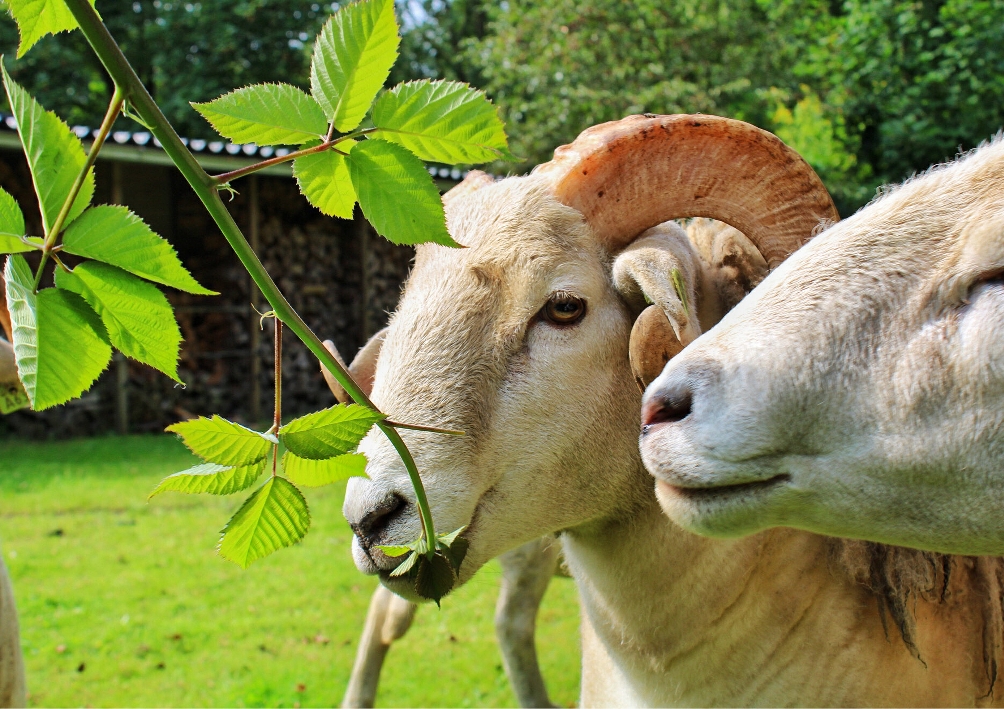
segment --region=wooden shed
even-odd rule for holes
[[[0,417],[0,436],[61,437],[102,433],[155,431],[190,414],[220,414],[252,425],[270,417],[273,380],[271,325],[260,328],[258,310],[268,310],[246,272],[192,190],[150,134],[119,131],[110,136],[97,161],[95,203],[126,204],[175,246],[184,264],[203,285],[221,293],[217,297],[201,297],[165,289],[175,309],[183,337],[179,370],[184,388],[154,370],[117,354],[110,367],[84,397],[43,413],[24,411]],[[415,250],[394,245],[379,237],[357,210],[353,221],[324,217],[300,195],[288,162],[234,182],[237,193],[226,205],[286,297],[320,338],[330,338],[349,359],[370,335],[382,328],[396,304]],[[295,338],[284,338],[283,409],[292,416],[332,404],[315,359]],[[17,199],[26,217],[29,234],[42,234],[39,211],[13,117],[0,114],[0,185]],[[227,172],[277,154],[273,148],[190,139],[187,144],[208,172]],[[458,171],[430,167],[441,187],[446,189],[462,177]],[[85,142],[93,133],[89,127],[73,128]]]

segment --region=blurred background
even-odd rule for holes
[[[32,705],[330,706],[340,701],[374,581],[356,573],[349,559],[350,532],[339,512],[344,485],[317,490],[309,496],[315,527],[303,543],[242,571],[213,555],[214,542],[235,501],[172,495],[147,504],[144,497],[162,476],[193,464],[181,444],[158,431],[181,418],[216,413],[253,425],[269,416],[272,385],[272,334],[259,328],[260,295],[199,202],[142,126],[121,117],[98,163],[96,201],[127,204],[173,244],[198,281],[222,294],[212,299],[170,293],[184,337],[179,371],[186,388],[133,361],[117,360],[85,397],[51,411],[0,416],[0,535],[18,596]],[[499,108],[519,162],[489,166],[496,175],[524,173],[590,125],[636,113],[710,113],[739,118],[774,132],[804,155],[826,183],[845,218],[871,199],[881,185],[898,181],[992,138],[1004,125],[1004,0],[636,0],[407,0],[398,4],[404,40],[389,83],[427,77],[462,80],[485,90]],[[278,80],[307,88],[312,38],[338,4],[282,0],[98,0],[98,10],[153,94],[206,169],[221,172],[273,155],[277,150],[222,142],[190,106],[246,84]],[[276,281],[311,327],[350,357],[393,311],[414,251],[380,239],[358,212],[352,221],[324,217],[302,198],[287,166],[238,181],[228,206]],[[416,629],[391,652],[379,701],[389,705],[512,705],[492,635],[491,614],[499,578],[492,565],[437,610],[421,609]],[[85,138],[99,123],[111,94],[108,78],[78,32],[47,38],[16,61],[17,28],[0,12],[0,47],[12,76]],[[553,699],[564,706],[576,702],[578,682],[577,606],[572,582],[556,578],[541,614],[541,662]],[[312,356],[292,338],[285,338],[284,412],[290,417],[333,404]],[[0,184],[18,199],[34,234],[42,233],[31,181],[7,105],[0,105]],[[458,182],[464,171],[428,165],[443,190]]]

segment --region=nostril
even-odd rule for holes
[[[656,424],[663,423],[678,422],[690,415],[692,408],[692,395],[690,391],[677,393],[672,393],[666,396],[654,397],[645,403],[642,413],[642,421],[643,429]]]
[[[357,522],[350,525],[359,538],[369,538],[378,534],[386,527],[393,517],[397,514],[407,505],[407,500],[394,492],[378,505],[371,509]]]

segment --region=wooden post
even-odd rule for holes
[[[373,333],[370,315],[371,288],[369,242],[369,225],[362,213],[362,209],[357,206],[354,212],[354,231],[359,243],[360,263],[361,273],[360,296],[357,301],[360,325],[361,340],[360,346],[365,345]]]
[[[250,336],[249,340],[250,356],[250,375],[251,383],[249,416],[251,425],[255,427],[261,420],[261,363],[260,348],[261,336],[260,317],[256,311],[261,300],[259,291],[249,275],[249,284],[252,309],[250,313]],[[253,251],[260,256],[260,223],[259,200],[259,179],[257,175],[250,175],[249,200],[250,204],[249,227],[250,244]]]
[[[116,429],[121,436],[129,433],[129,405],[128,396],[129,374],[129,366],[127,358],[120,352],[115,352],[114,358],[116,370]],[[123,205],[122,163],[118,161],[111,162],[112,173],[111,200],[113,204]]]

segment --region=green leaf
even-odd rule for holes
[[[33,275],[23,257],[15,255],[8,257],[4,272],[7,299],[13,327],[13,345],[20,378],[33,408],[38,411],[63,403],[78,396],[87,389],[106,367],[112,355],[106,333],[98,317],[85,301],[75,294],[51,288],[35,294],[32,289]]]
[[[70,273],[57,268],[55,280],[57,287],[76,293],[85,299],[101,318],[112,344],[124,354],[136,360],[154,367],[179,382],[177,366],[181,336],[172,308],[163,293],[153,285],[116,267],[94,261],[89,261],[79,265]]]
[[[0,188],[0,253],[19,253],[34,250],[32,246],[24,243],[20,238],[25,235],[25,224],[23,215],[15,199],[8,193]]]
[[[324,136],[328,128],[328,123],[320,106],[315,99],[294,86],[286,84],[259,84],[238,89],[207,103],[190,104],[209,121],[218,133],[236,143],[254,143],[261,145],[301,144]]]
[[[140,218],[123,206],[111,205],[101,205],[90,209],[69,225],[63,239],[64,250],[69,253],[94,259],[116,266],[143,278],[194,294],[209,295],[218,294],[202,287],[182,265],[172,246],[164,239],[151,230]]]
[[[275,442],[273,437],[252,430],[216,415],[210,418],[200,417],[193,420],[180,422],[167,427],[166,430],[180,435],[186,446],[194,453],[209,462],[230,466],[243,466],[252,464],[264,459]]]
[[[449,246],[457,246],[447,231],[441,198],[432,178],[421,161],[405,148],[382,140],[371,139],[362,142],[354,147],[348,158],[350,176],[362,210],[367,219],[382,236],[397,244],[416,244],[430,241]]]
[[[310,524],[310,516],[307,504],[301,493],[293,484],[281,477],[270,477],[267,482],[251,495],[223,529],[218,552],[225,558],[245,568],[258,559],[268,555],[280,548],[293,545],[303,538]]]
[[[431,559],[423,556],[419,561],[419,566],[415,582],[415,590],[422,597],[435,601],[438,607],[440,601],[453,587],[458,579],[450,560],[438,552]]]
[[[20,40],[17,57],[21,58],[36,42],[47,34],[56,34],[60,32],[72,30],[78,27],[76,20],[62,0],[6,0],[7,7],[18,25]],[[94,0],[90,3],[94,6]]]
[[[448,534],[437,535],[437,546],[441,546],[450,547],[461,533],[466,529],[466,525]]]
[[[348,132],[358,127],[376,95],[386,80],[398,54],[399,39],[393,0],[364,0],[346,6],[330,18],[316,39],[311,68],[311,87],[313,95],[339,132]]]
[[[67,125],[52,112],[46,110],[22,88],[13,81],[3,65],[3,79],[11,109],[16,119],[21,140],[28,162],[36,194],[39,200],[44,229],[48,233],[70,193],[73,184],[86,163],[86,155],[80,141]],[[94,189],[93,167],[88,173],[65,222],[70,222],[89,205]]]
[[[459,576],[460,568],[465,557],[469,547],[469,543],[466,538],[460,537],[452,542],[450,546],[445,549],[441,550],[444,555],[450,562],[456,574]]]
[[[377,545],[377,548],[381,550],[387,557],[396,558],[402,556],[412,551],[411,547],[406,545]]]
[[[323,460],[317,460],[302,458],[287,451],[283,456],[282,463],[286,476],[297,485],[308,487],[319,487],[355,477],[365,476],[366,457],[361,454],[346,454]]]
[[[248,466],[226,466],[210,463],[201,464],[169,476],[162,480],[150,494],[148,499],[167,491],[175,491],[185,493],[205,493],[217,495],[228,495],[247,489],[258,479],[265,468],[267,460],[263,459]]]
[[[401,84],[380,96],[373,108],[373,123],[380,131],[375,134],[384,140],[400,144],[408,149],[421,159],[448,164],[488,162],[505,156],[509,152],[503,124],[495,108],[482,92],[458,82],[424,80]]]
[[[278,430],[279,438],[291,453],[302,458],[321,460],[345,454],[355,448],[376,421],[382,420],[383,415],[359,404],[341,404],[293,420]]]
[[[390,573],[390,577],[399,577],[407,575],[412,569],[420,557],[420,556],[417,552],[413,551],[407,558]]]
[[[346,157],[331,150],[299,157],[293,162],[293,171],[301,191],[308,200],[324,214],[345,219],[352,219],[356,195],[349,173]],[[351,149],[351,144],[342,151]],[[343,148],[344,143],[338,146]]]

